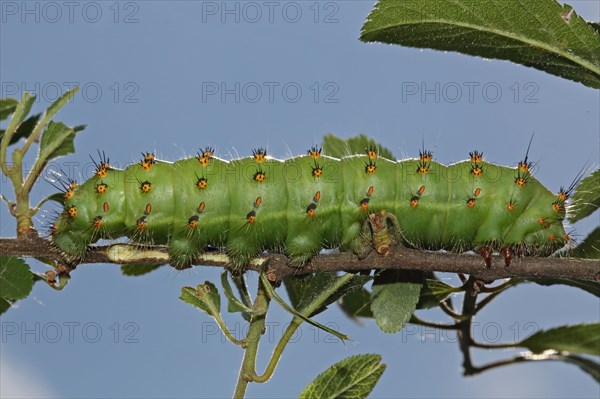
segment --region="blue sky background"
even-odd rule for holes
[[[423,138],[437,160],[448,163],[464,159],[473,148],[483,151],[489,160],[513,166],[523,157],[531,134],[536,134],[530,156],[537,164],[536,177],[554,192],[571,181],[585,164],[599,164],[600,99],[597,90],[517,65],[447,53],[359,42],[358,35],[374,1],[298,2],[196,2],[190,1],[74,2],[71,9],[62,2],[0,1],[0,96],[20,97],[24,89],[38,93],[37,112],[42,110],[76,81],[83,87],[79,95],[56,118],[70,125],[87,124],[88,128],[75,141],[77,152],[59,160],[80,181],[91,174],[89,155],[104,149],[113,163],[123,166],[138,159],[141,151],[155,150],[162,159],[174,160],[195,154],[199,147],[214,146],[221,157],[248,155],[253,147],[268,146],[269,153],[280,158],[302,153],[329,132],[345,137],[363,133],[373,137],[400,157],[417,155]],[[104,398],[123,397],[229,397],[232,393],[243,351],[216,334],[213,321],[178,299],[181,287],[219,278],[219,270],[198,267],[180,272],[166,267],[140,278],[123,277],[116,265],[81,265],[62,293],[37,283],[31,296],[1,317],[0,390],[2,397]],[[308,382],[334,362],[357,353],[380,353],[388,367],[371,397],[599,397],[599,385],[575,367],[556,363],[518,365],[467,378],[461,376],[461,357],[454,335],[410,327],[397,335],[382,334],[371,319],[357,326],[334,306],[316,319],[334,325],[354,339],[345,345],[307,326],[287,349],[271,382],[249,387],[248,397],[295,397]],[[600,311],[598,299],[572,288],[522,285],[496,300],[476,321],[475,336],[490,342],[519,340],[536,329],[598,320]],[[269,313],[270,335],[260,349],[260,371],[289,318],[275,303]],[[600,20],[599,4],[593,0],[570,3],[588,20]],[[475,364],[511,356],[515,351],[486,352],[478,350],[473,353]],[[0,236],[14,236],[15,224],[3,206]],[[583,238],[598,222],[598,214],[573,228]],[[238,316],[225,314],[225,320],[239,335],[246,324]],[[35,219],[39,226],[48,225],[56,208],[49,206]],[[34,192],[36,200],[55,190],[42,180]],[[421,317],[446,321],[440,313],[421,313]],[[9,185],[2,179],[2,194],[11,193]],[[249,275],[250,287],[254,290],[258,277]],[[44,272],[44,266],[31,261],[33,269]],[[453,275],[441,276],[454,283]],[[231,90],[223,98],[221,88]]]

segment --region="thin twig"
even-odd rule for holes
[[[453,309],[449,308],[447,304],[443,301],[439,303],[439,306],[444,313],[456,320],[465,320],[470,317],[472,317],[469,315],[463,315],[456,312]]]
[[[464,375],[472,375],[474,368],[470,354],[470,349],[473,342],[471,331],[472,331],[472,317],[469,317],[458,322],[458,328],[457,335],[460,349],[463,354],[463,365]],[[465,292],[463,300],[462,315],[466,317],[468,316],[473,316],[475,312],[480,281],[479,281],[471,275],[465,283]]]
[[[252,381],[256,374],[255,370],[256,358],[258,350],[260,338],[263,333],[265,324],[266,316],[270,300],[262,284],[262,280],[259,278],[256,298],[253,307],[253,313],[245,340],[246,345],[243,360],[241,365],[235,390],[233,396],[234,399],[244,399],[248,383]]]
[[[530,352],[524,352],[512,358],[504,360],[493,362],[483,366],[472,368],[472,375],[473,375],[496,368],[519,363],[525,362],[554,361],[566,361],[567,363],[574,362],[567,352],[561,352],[549,350],[541,354],[533,354]]]
[[[426,321],[419,318],[413,314],[411,317],[409,322],[412,324],[418,325],[426,327],[447,330],[457,330],[459,325],[455,324],[446,324],[434,322]]]

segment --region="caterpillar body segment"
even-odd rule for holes
[[[133,243],[168,246],[170,256],[176,266],[186,266],[207,247],[225,248],[235,265],[243,265],[263,251],[284,252],[295,264],[302,265],[323,248],[338,248],[359,253],[365,248],[364,225],[369,218],[378,213],[387,214],[398,222],[394,232],[405,245],[423,249],[459,251],[486,249],[510,253],[511,247],[521,254],[548,255],[563,246],[568,239],[563,226],[565,214],[564,198],[553,194],[534,178],[527,169],[501,166],[484,161],[481,153],[473,153],[470,159],[447,166],[432,160],[430,152],[422,152],[419,158],[393,161],[378,156],[375,150],[338,159],[322,155],[319,149],[309,150],[307,154],[282,161],[268,157],[264,149],[255,150],[252,156],[230,161],[217,158],[211,148],[191,157],[173,163],[156,160],[152,154],[146,154],[141,162],[121,170],[111,168],[106,161],[98,166],[98,171],[85,183],[69,188],[69,195],[65,195],[64,210],[53,228],[52,238],[57,247],[75,257],[83,256],[89,244],[102,239],[114,239],[125,236]]]

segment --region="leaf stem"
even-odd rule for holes
[[[220,315],[220,314],[217,313],[216,315],[213,315],[217,323],[226,337],[229,341],[236,345],[243,346],[246,344],[246,340],[244,339],[239,340],[234,337],[225,324]]]
[[[512,286],[520,283],[524,281],[522,280],[524,279],[512,278],[496,286],[491,287],[487,286],[482,287],[481,292],[484,293],[493,293],[499,291],[501,291]]]
[[[488,344],[480,343],[472,341],[470,346],[483,349],[511,349],[515,348],[519,346],[517,343],[508,343],[492,344]]]
[[[246,348],[236,387],[233,398],[238,399],[243,398],[249,382],[263,383],[268,381],[272,376],[284,350],[297,329],[304,321],[301,317],[295,316],[280,339],[274,350],[267,366],[262,374],[256,373],[256,359],[258,348],[258,343],[264,328],[266,313],[269,301],[269,290],[266,289],[265,284],[269,284],[268,280],[261,275],[259,282],[259,287],[254,305],[254,312],[256,312],[252,317],[250,324],[249,331],[246,338]],[[329,297],[345,284],[352,279],[353,273],[347,273],[337,280],[337,282],[324,291],[307,306],[300,314],[307,318],[325,303]]]
[[[301,325],[304,320],[301,317],[295,316],[292,320],[279,341],[274,350],[271,358],[265,370],[262,375],[255,374],[253,380],[254,382],[263,383],[269,380],[273,374],[276,367],[285,348],[289,341],[293,336],[298,327]],[[352,279],[353,275],[352,273],[346,273],[337,280],[335,284],[334,284],[324,291],[316,298],[304,309],[302,310],[301,314],[307,318],[311,316],[313,312],[322,306],[327,300],[333,294],[345,284]]]
[[[486,306],[500,294],[504,292],[507,289],[511,287],[524,281],[524,279],[518,278],[512,278],[507,281],[495,287],[484,289],[482,289],[482,292],[492,292],[488,295],[477,304],[475,310],[475,314],[482,310]]]
[[[261,279],[259,279],[257,293],[253,308],[254,311],[250,323],[248,332],[245,339],[246,345],[243,359],[233,397],[235,399],[243,399],[249,382],[252,381],[255,375],[255,364],[260,338],[264,330],[266,315],[270,300]]]
[[[470,315],[465,315],[457,313],[449,307],[448,306],[444,301],[443,301],[438,304],[439,306],[444,312],[445,313],[451,317],[456,320],[465,320],[471,317]]]
[[[534,361],[534,359],[529,359],[521,357],[513,357],[515,358],[495,362],[479,367],[474,367],[471,371],[471,375],[477,374],[491,369],[522,362],[529,361]]]
[[[287,328],[284,333],[274,350],[271,358],[265,370],[262,375],[255,374],[253,378],[253,382],[262,383],[267,382],[272,376],[280,358],[286,346],[302,322],[301,318],[294,317],[292,321]]]
[[[457,330],[458,326],[455,324],[445,324],[432,322],[423,320],[419,318],[413,314],[410,319],[409,322],[410,323],[427,327],[446,330]]]

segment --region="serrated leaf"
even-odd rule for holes
[[[372,288],[372,298],[371,309],[378,325],[383,332],[388,333],[395,333],[399,331],[407,324],[415,310],[420,297],[422,284],[413,282],[403,282],[406,272],[395,270],[385,270],[376,278]]]
[[[121,270],[124,276],[139,276],[144,275],[153,271],[159,268],[164,265],[158,264],[143,264],[129,264],[121,265]]]
[[[192,287],[182,287],[182,292],[180,299],[187,303],[204,311],[209,315],[214,317],[220,314],[220,296],[217,289],[213,283],[207,280],[204,284],[199,284],[196,288]]]
[[[11,307],[11,303],[7,300],[3,298],[0,298],[0,315],[5,312]]]
[[[284,283],[293,307],[297,310],[301,312],[310,307],[320,297],[322,293],[327,291],[338,283],[342,277],[334,273],[321,272],[317,272],[307,277],[299,279],[293,277],[289,277],[284,280]],[[329,296],[315,311],[307,316],[311,317],[318,314],[325,310],[328,305],[336,301],[343,295],[361,287],[373,278],[370,276],[354,274],[352,278]]]
[[[239,312],[249,316],[253,313],[253,310],[241,302],[234,294],[230,284],[228,280],[228,272],[224,271],[221,275],[221,281],[224,293],[228,301],[228,312],[232,313]]]
[[[529,278],[524,281],[530,281],[541,285],[548,286],[557,284],[573,286],[579,288],[588,292],[600,298],[600,283],[592,281],[579,280],[563,278]]]
[[[581,258],[594,259],[600,259],[600,227],[598,227],[591,233],[575,248],[570,252],[570,256]]]
[[[322,146],[323,151],[326,155],[338,158],[350,155],[359,154],[365,154],[365,148],[375,148],[378,152],[379,156],[392,160],[396,160],[391,151],[379,144],[374,140],[369,138],[365,135],[361,135],[349,138],[344,140],[332,134],[326,134],[323,139]]]
[[[358,289],[346,294],[340,298],[339,304],[342,310],[351,318],[361,317],[372,318],[373,314],[371,310],[371,293],[364,288]]]
[[[582,324],[571,326],[564,326],[544,331],[539,331],[518,344],[518,346],[523,346],[528,348],[535,353],[540,353],[549,350],[564,351],[574,353],[585,354],[600,355],[600,323],[594,323],[590,324]]]
[[[566,355],[562,360],[566,362],[577,366],[583,371],[590,375],[590,376],[596,380],[596,382],[600,383],[600,363],[580,356],[574,355]]]
[[[381,363],[381,356],[376,354],[363,354],[349,357],[333,365],[322,373],[303,390],[299,396],[300,399],[307,399],[348,398],[359,399],[366,398],[375,386],[387,366]]]
[[[34,282],[33,277],[28,264],[22,259],[10,256],[0,256],[0,298],[4,298],[10,300],[18,300],[27,297],[31,291]]]
[[[600,169],[598,169],[579,183],[576,188],[572,198],[572,205],[569,209],[569,221],[572,223],[576,222],[586,217],[591,214],[600,207]]]
[[[420,48],[428,48],[445,51],[452,51],[486,58],[507,60],[544,71],[548,73],[579,82],[591,87],[600,88],[600,35],[567,5],[562,5],[554,0],[475,0],[410,0],[381,0],[376,5],[362,28],[361,40],[367,42],[380,42]]]
[[[17,106],[18,102],[18,100],[13,98],[4,98],[0,99],[0,120],[3,120],[8,118],[15,110]]]
[[[44,159],[47,161],[66,154],[72,153],[75,151],[74,142],[75,133],[73,129],[68,127],[61,122],[55,122],[51,121],[42,135],[40,146],[40,159]]]

